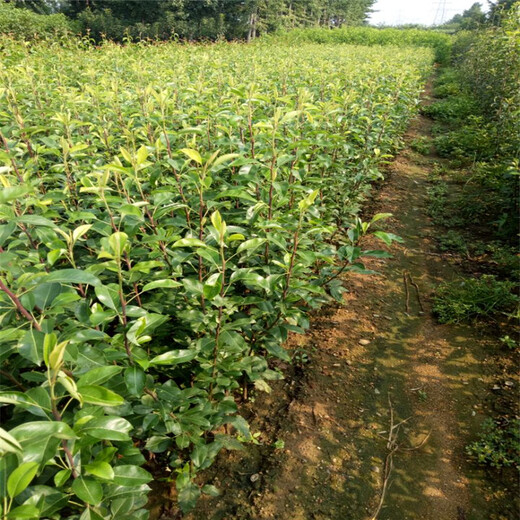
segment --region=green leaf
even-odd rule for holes
[[[124,441],[130,439],[129,432],[134,428],[127,420],[121,417],[113,416],[106,416],[104,417],[91,419],[81,428],[81,432],[95,438],[103,440]]]
[[[89,231],[92,226],[92,224],[87,224],[85,225],[81,225],[76,228],[73,232],[72,234],[73,242],[75,243],[78,239]]]
[[[51,306],[52,303],[58,295],[62,292],[62,288],[61,284],[57,283],[42,283],[37,286],[32,292],[34,297],[36,306],[43,310]]]
[[[32,329],[26,332],[20,343],[19,348],[20,355],[37,365],[40,366],[43,360],[43,348],[45,333]]]
[[[79,520],[105,520],[106,517],[103,516],[91,508],[86,508],[83,512],[79,518]],[[128,520],[130,519],[126,519],[124,520]]]
[[[124,404],[124,398],[118,394],[101,386],[91,385],[86,385],[81,387],[80,394],[84,402],[104,406],[116,406]]]
[[[392,217],[392,213],[379,213],[375,215],[374,216],[371,220],[371,224],[376,222],[380,220],[386,219]]]
[[[243,417],[239,416],[231,416],[227,418],[227,422],[235,427],[240,434],[247,439],[251,439],[251,435],[249,425]]]
[[[139,165],[144,164],[148,156],[148,150],[145,146],[141,146],[138,151],[137,154],[137,164]]]
[[[34,406],[38,406],[38,403],[31,398],[28,397],[25,393],[21,392],[0,392],[0,403],[11,404],[17,405],[23,407]]]
[[[220,491],[216,486],[212,485],[204,485],[202,489],[202,493],[210,496],[215,497],[222,495]]]
[[[77,437],[73,430],[65,422],[57,421],[36,421],[32,422],[26,422],[10,430],[10,434],[23,444],[24,442],[34,438],[44,438],[48,436],[53,436],[59,439],[76,439]]]
[[[90,273],[79,269],[63,269],[61,270],[54,271],[42,279],[45,283],[49,283],[80,284],[88,284],[94,286],[101,285],[101,281],[97,277]]]
[[[154,479],[151,474],[142,468],[134,465],[123,465],[114,467],[114,484],[125,486],[138,486],[149,482]]]
[[[183,239],[177,240],[172,246],[172,248],[185,247],[207,247],[207,245],[202,241],[196,238],[185,238]]]
[[[206,445],[199,445],[194,448],[191,454],[191,459],[196,467],[200,468],[204,463],[206,460],[208,456],[208,449]]]
[[[96,295],[99,300],[104,306],[116,311],[116,313],[119,309],[120,305],[118,290],[113,287],[103,286],[105,285],[100,285],[95,287],[95,291]]]
[[[219,166],[225,162],[231,161],[238,157],[240,157],[240,155],[236,153],[228,153],[230,154],[225,154],[217,158],[214,162],[212,166],[213,167]]]
[[[241,243],[237,249],[237,253],[240,253],[247,250],[252,252],[253,251],[264,244],[265,244],[266,240],[267,239],[261,238],[254,238]]]
[[[112,252],[117,258],[121,258],[128,245],[128,234],[119,231],[114,233],[108,238],[108,242]]]
[[[172,443],[172,438],[165,436],[159,436],[156,435],[149,437],[144,448],[154,453],[161,453],[165,451],[170,447]]]
[[[141,292],[144,292],[158,288],[172,289],[174,288],[181,287],[182,283],[176,281],[171,279],[164,279],[162,280],[158,280],[148,283],[142,288]]]
[[[88,504],[93,505],[99,505],[103,497],[103,489],[101,484],[95,480],[83,477],[79,477],[73,481],[72,486],[72,490],[76,495],[79,498]]]
[[[54,483],[56,487],[62,487],[68,481],[71,476],[72,472],[70,469],[65,469],[58,471],[54,476]]]
[[[3,455],[10,452],[13,453],[21,454],[22,450],[22,446],[20,444],[15,438],[2,428],[0,428],[0,454]]]
[[[94,385],[100,385],[107,381],[111,380],[115,376],[120,373],[123,369],[123,367],[112,365],[108,365],[106,366],[98,367],[91,370],[80,377],[77,382],[77,386],[81,391],[81,387],[85,386]]]
[[[210,276],[206,282],[203,287],[203,294],[206,299],[211,300],[220,294],[222,288],[221,277],[220,273],[215,273]]]
[[[92,475],[105,480],[113,480],[114,476],[114,471],[112,467],[107,462],[99,461],[84,465],[84,470]]]
[[[141,397],[146,381],[146,376],[144,372],[140,367],[136,366],[132,366],[125,369],[124,377],[127,388],[130,394],[137,397]]]
[[[183,349],[177,350],[172,350],[160,355],[156,356],[150,361],[150,365],[173,365],[190,361],[195,358],[196,354],[195,350]]]
[[[37,462],[24,462],[14,470],[9,477],[7,483],[7,490],[9,497],[14,498],[27,488],[30,483],[36,475],[39,465]]]
[[[7,516],[8,519],[14,519],[19,520],[40,519],[40,510],[36,506],[29,504],[25,504],[15,508],[11,510]]]
[[[183,513],[187,513],[192,510],[195,506],[201,494],[201,491],[197,485],[190,481],[187,485],[183,486],[179,491],[178,495],[178,499],[179,505],[183,512]]]
[[[0,204],[4,204],[9,201],[21,198],[24,195],[32,191],[32,187],[25,185],[20,185],[16,186],[11,186],[0,189]]]
[[[133,160],[131,155],[128,150],[122,147],[120,149],[121,154],[126,161],[131,164],[133,163]]]
[[[41,470],[50,461],[56,457],[59,444],[61,440],[53,436],[38,436],[24,442],[23,445],[23,453],[22,458],[24,462],[37,462]]]
[[[394,234],[381,231],[377,231],[372,234],[380,239],[386,244],[389,245],[394,241],[396,241],[402,243],[403,239],[400,237]]]
[[[180,151],[192,160],[200,165],[202,165],[203,161],[201,156],[199,152],[195,150],[191,149],[185,148],[180,150]]]
[[[222,237],[225,235],[227,227],[225,222],[223,220],[219,211],[218,210],[214,212],[213,212],[210,218],[212,223],[212,224],[220,235]]]

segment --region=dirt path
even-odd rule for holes
[[[468,327],[438,326],[431,315],[429,296],[435,285],[456,275],[453,267],[436,253],[432,237],[435,233],[427,215],[427,176],[433,165],[433,157],[422,158],[406,149],[393,164],[388,182],[374,202],[375,212],[391,212],[395,216],[384,226],[404,238],[404,244],[390,249],[395,258],[385,262],[374,260],[368,265],[382,273],[381,277],[352,276],[346,283],[350,290],[344,306],[321,318],[304,342],[317,347],[303,392],[291,405],[289,427],[282,436],[286,448],[285,457],[262,493],[256,498],[254,518],[329,519],[369,519],[377,510],[384,482],[391,408],[394,414],[394,424],[408,420],[394,432],[399,449],[394,455],[387,491],[379,519],[490,519],[479,485],[479,475],[472,475],[463,458],[466,435],[479,425],[478,407],[486,388],[481,373],[485,340],[474,336]],[[409,132],[408,139],[429,135],[429,120],[418,116]]]
[[[457,267],[444,256],[436,254],[434,239],[437,232],[427,215],[427,180],[438,157],[417,155],[408,146],[392,164],[386,183],[373,200],[373,212],[389,212],[394,215],[384,226],[405,240],[389,249],[395,257],[389,260],[371,260],[367,266],[380,272],[381,276],[351,276],[345,281],[348,289],[344,305],[323,310],[306,336],[293,339],[293,347],[309,353],[310,359],[302,358],[299,381],[285,384],[252,406],[249,420],[264,439],[284,441],[285,448],[259,447],[216,466],[215,483],[225,491],[222,497],[202,503],[188,519],[371,520],[378,509],[386,479],[388,485],[378,520],[498,520],[518,518],[515,505],[491,485],[484,472],[466,461],[463,448],[479,429],[493,376],[485,361],[496,340],[469,326],[438,325],[431,314],[431,291],[438,283],[457,277]],[[421,116],[415,119],[407,136],[408,143],[417,138],[430,138],[431,121]],[[406,421],[393,431],[394,451],[390,475],[387,443],[392,412],[394,425]],[[381,248],[380,243],[364,244],[368,249]]]

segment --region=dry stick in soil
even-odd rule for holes
[[[406,312],[408,315],[410,311],[409,304],[409,290],[406,271],[403,271],[403,279],[405,288],[406,298]]]
[[[379,514],[384,504],[386,494],[390,486],[390,479],[393,468],[393,455],[399,451],[416,451],[426,444],[430,436],[431,431],[427,434],[421,442],[416,445],[409,448],[402,447],[398,444],[399,428],[402,424],[406,423],[410,418],[405,419],[394,425],[394,411],[390,395],[388,395],[388,399],[390,416],[390,426],[388,435],[387,446],[388,452],[385,459],[383,477],[380,500],[374,514],[371,518],[371,520],[377,520]]]
[[[410,273],[407,273],[410,281],[411,285],[413,285],[416,290],[417,299],[420,307],[422,313],[423,312],[424,314],[424,307],[422,303],[420,295],[420,291],[419,287],[415,281],[414,280]]]

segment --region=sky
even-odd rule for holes
[[[375,11],[370,18],[371,23],[377,25],[381,24],[388,25],[393,25],[413,23],[428,25],[440,24],[452,18],[455,14],[460,13],[472,6],[477,0],[377,0],[372,9]],[[479,1],[486,10],[487,2],[483,0]]]

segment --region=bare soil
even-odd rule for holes
[[[455,258],[436,252],[435,237],[442,231],[434,227],[427,213],[428,176],[440,159],[434,155],[420,156],[407,146],[390,166],[383,186],[375,195],[369,211],[393,213],[383,228],[401,236],[405,242],[387,248],[394,256],[389,260],[370,259],[366,266],[379,272],[379,276],[348,275],[345,279],[346,294],[342,305],[330,306],[315,317],[308,335],[292,337],[289,345],[299,361],[294,367],[286,367],[287,379],[275,385],[273,393],[254,395],[255,402],[244,405],[243,411],[260,443],[237,452],[223,454],[203,478],[221,488],[222,497],[202,499],[194,512],[182,517],[176,509],[163,508],[163,518],[196,520],[265,519],[294,520],[372,520],[376,518],[383,520],[505,520],[520,518],[514,473],[484,470],[465,457],[465,446],[476,438],[482,422],[502,400],[510,402],[520,385],[510,353],[502,350],[498,338],[504,325],[496,322],[492,327],[439,325],[431,314],[431,295],[435,285],[461,275]],[[407,143],[420,137],[430,138],[431,121],[418,115],[406,136]],[[393,456],[389,457],[389,427],[403,422],[392,431]],[[381,243],[364,243],[364,247],[381,249]],[[283,441],[284,448],[272,446],[276,440]]]

